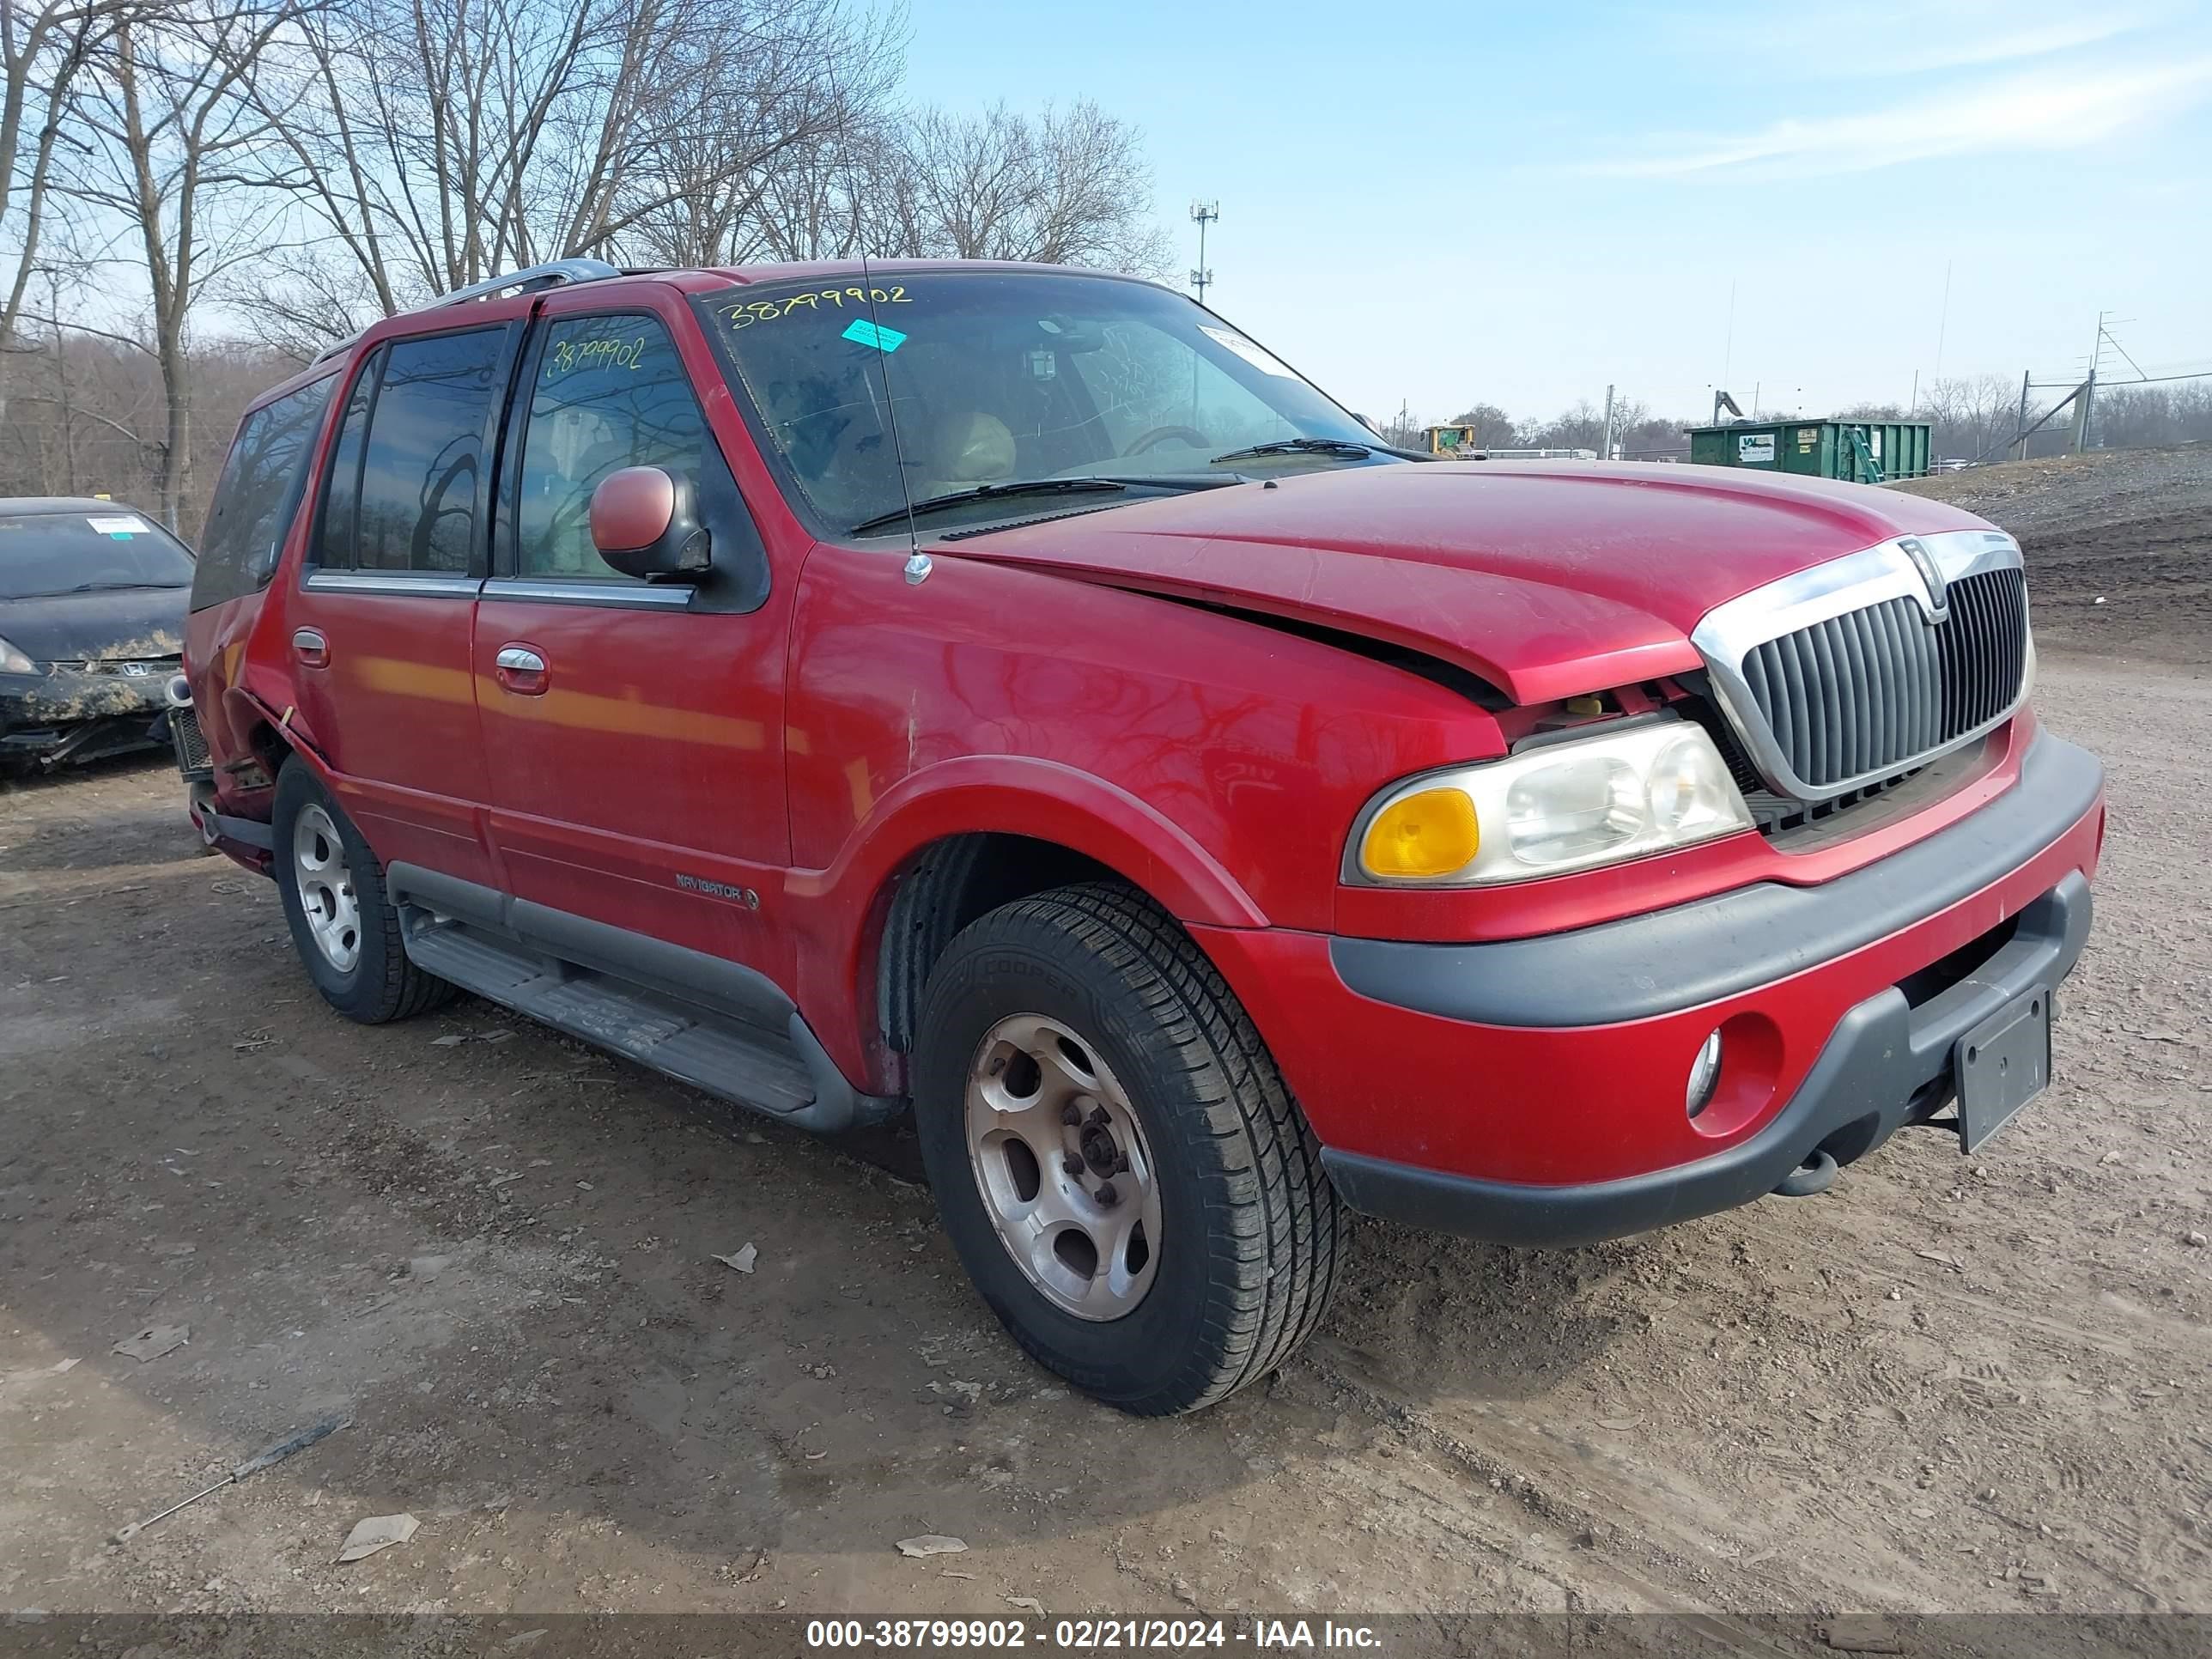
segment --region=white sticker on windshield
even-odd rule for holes
[[[97,533],[117,538],[149,533],[149,527],[143,520],[135,516],[112,516],[90,517],[86,521]]]
[[[1256,368],[1269,374],[1295,380],[1299,378],[1294,371],[1254,343],[1231,330],[1207,325],[1200,325],[1200,331]]]

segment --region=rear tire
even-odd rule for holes
[[[930,977],[915,1051],[915,1097],[920,1147],[949,1234],[978,1291],[1019,1344],[1042,1364],[1103,1401],[1144,1416],[1189,1411],[1214,1402],[1277,1367],[1318,1325],[1334,1291],[1343,1231],[1341,1206],[1321,1164],[1319,1146],[1247,1015],[1211,963],[1173,920],[1140,896],[1115,885],[1086,884],[1011,902],[975,921],[952,941]]]
[[[273,814],[274,872],[295,947],[318,991],[334,1010],[361,1024],[379,1024],[428,1012],[453,1000],[459,988],[419,969],[404,953],[399,915],[387,896],[382,868],[357,830],[303,761],[287,761],[279,774]]]

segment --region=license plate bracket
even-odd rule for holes
[[[2051,994],[2040,988],[2017,999],[1968,1031],[1956,1044],[1953,1057],[1962,1152],[1972,1153],[1979,1148],[2050,1083]]]

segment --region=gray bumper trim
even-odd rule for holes
[[[1878,1146],[1904,1124],[1934,1115],[1953,1097],[1953,1052],[1960,1037],[2009,1003],[2038,989],[2051,994],[2077,960],[2093,919],[2090,888],[2077,871],[2022,911],[2014,936],[1981,969],[1916,1008],[1893,987],[1846,1012],[1802,1085],[1771,1123],[1747,1141],[1696,1162],[1611,1182],[1552,1187],[1492,1182],[1325,1149],[1323,1163],[1345,1201],[1364,1213],[1415,1226],[1510,1244],[1564,1247],[1635,1234],[1744,1204],[1771,1192],[1817,1151],[1847,1164]]]

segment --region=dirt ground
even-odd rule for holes
[[[296,968],[271,886],[196,851],[172,775],[120,765],[0,797],[0,1610],[884,1611],[1000,1615],[1023,1597],[1051,1612],[1700,1610],[1717,1630],[1760,1613],[2212,1610],[2212,1085],[2211,684],[2206,668],[2212,457],[1967,473],[1939,483],[2023,533],[2036,586],[2045,718],[2106,758],[2113,814],[2096,934],[2063,1004],[2056,1087],[1975,1159],[1938,1134],[1909,1132],[1816,1200],[1778,1200],[1613,1246],[1539,1255],[1364,1225],[1333,1318],[1273,1381],[1196,1418],[1134,1422],[1073,1396],[1021,1358],[969,1291],[898,1137],[848,1149],[752,1121],[473,1002],[415,1023],[364,1030],[326,1012]],[[330,1411],[350,1427],[116,1547],[105,1539]],[[421,1522],[411,1540],[347,1566],[332,1560],[355,1521],[401,1510]],[[188,1326],[188,1344],[143,1362],[111,1348],[161,1325]],[[931,1532],[964,1539],[965,1553],[909,1560],[894,1541]],[[753,1244],[750,1275],[713,1260]]]
[[[2011,530],[2021,542],[2030,568],[2034,627],[2043,646],[2123,657],[2203,665],[2212,659],[2212,443],[2160,448],[2112,451],[1984,467],[1899,484],[1899,489],[1949,501]]]

